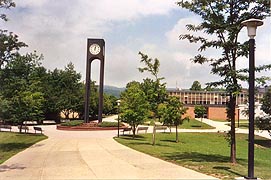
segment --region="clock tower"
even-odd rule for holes
[[[105,43],[104,39],[87,39],[87,50],[86,69],[86,76],[85,89],[85,93],[84,122],[87,123],[89,122],[89,99],[91,94],[90,90],[91,76],[91,63],[96,59],[100,60],[100,73],[99,92],[99,99],[98,122],[102,122],[103,102],[103,97],[104,77],[104,71]]]

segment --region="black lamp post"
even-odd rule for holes
[[[244,178],[247,179],[251,179],[249,180],[257,179],[254,175],[254,115],[255,117],[254,109],[254,105],[255,101],[254,97],[255,91],[254,93],[255,85],[255,53],[254,55],[255,49],[255,41],[254,37],[256,36],[256,31],[257,27],[263,25],[263,21],[258,19],[250,19],[248,20],[244,21],[243,20],[242,25],[247,27],[249,39],[249,128],[248,157],[248,176]]]
[[[119,108],[121,100],[117,100],[116,103],[117,101],[118,111],[118,120],[117,118],[118,122],[118,136],[116,137],[119,137],[119,131],[120,127],[119,116]]]

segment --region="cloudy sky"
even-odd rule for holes
[[[49,69],[62,68],[70,62],[74,63],[77,71],[85,78],[86,51],[87,38],[104,38],[106,43],[105,84],[114,86],[123,87],[131,80],[140,80],[149,75],[139,73],[137,68],[141,66],[138,52],[140,51],[147,54],[151,57],[160,59],[161,64],[160,75],[164,76],[168,87],[189,88],[194,80],[198,80],[203,84],[217,79],[218,77],[210,75],[210,68],[206,65],[191,64],[190,58],[197,54],[197,45],[190,44],[186,41],[177,40],[179,35],[186,32],[185,25],[189,23],[199,23],[200,19],[187,11],[179,7],[175,4],[176,0],[79,0],[75,1],[65,0],[14,0],[17,7],[7,12],[9,21],[5,23],[1,22],[0,25],[20,36],[20,40],[30,45],[25,51],[30,52],[34,50],[44,55],[43,65]],[[271,21],[267,18],[263,27],[260,27],[257,32],[256,65],[270,63],[271,57]],[[99,65],[99,61],[94,61],[92,66],[92,79],[98,80]],[[247,39],[247,34],[244,28],[240,35],[240,40],[243,41]],[[247,59],[243,59],[238,65],[240,67],[248,67]],[[265,74],[271,76],[270,71]],[[214,52],[209,53],[210,57]]]

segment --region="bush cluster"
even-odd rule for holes
[[[100,127],[118,127],[118,123],[116,122],[102,122],[97,125]],[[120,125],[121,126],[122,126],[121,122]]]
[[[63,123],[60,124],[63,126],[77,126],[82,125],[84,121],[82,120],[74,120],[76,121],[71,121]]]

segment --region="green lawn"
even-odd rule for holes
[[[216,128],[202,122],[198,121],[194,119],[190,119],[189,121],[185,120],[182,125],[179,126],[179,128],[184,129],[214,129]],[[152,120],[146,122],[143,124],[148,125],[154,125],[154,121]],[[158,120],[157,121],[158,123]]]
[[[45,135],[35,134],[23,134],[8,132],[0,132],[0,164],[1,164],[11,157],[27,148],[36,143],[47,138]]]
[[[216,119],[210,119],[214,121],[225,122],[230,122],[228,120]],[[242,122],[248,122],[248,120],[246,119],[241,119],[239,120],[240,124]],[[237,118],[236,121],[235,119],[236,123],[238,122]]]
[[[184,121],[183,124],[179,126],[179,128],[186,129],[213,129],[215,128],[211,126],[202,122],[195,120],[196,119],[192,119],[188,121]]]
[[[242,177],[247,175],[247,135],[241,134],[237,134],[237,158],[238,164],[233,164],[229,163],[229,153],[230,149],[226,140],[224,134],[214,133],[179,133],[180,143],[175,143],[175,133],[157,133],[156,146],[151,146],[152,138],[152,134],[146,134],[138,136],[133,141],[130,136],[122,136],[116,139],[118,142],[134,149],[151,155],[183,166],[194,170],[226,180],[234,179],[234,177]],[[256,137],[255,142],[255,175],[263,179],[271,179],[271,163],[270,159],[271,155],[271,141],[260,137]]]
[[[238,127],[238,122],[235,123],[236,128],[247,129],[249,128],[249,123],[246,119],[246,121],[241,121],[240,120],[239,125]],[[258,130],[258,128],[256,125],[254,126],[255,130]],[[227,123],[228,126],[230,126],[230,123]]]

